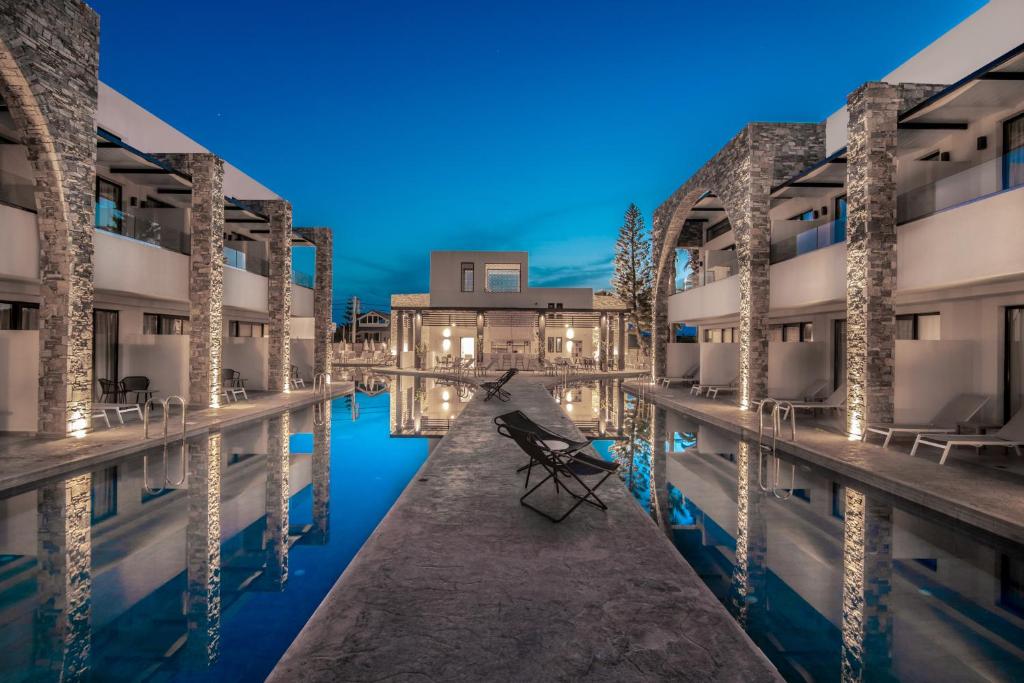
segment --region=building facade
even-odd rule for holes
[[[399,367],[429,369],[455,357],[486,368],[511,367],[534,371],[558,359],[591,361],[599,369],[624,369],[626,354],[625,339],[626,305],[613,296],[595,295],[592,289],[531,287],[528,283],[528,254],[523,252],[442,251],[430,253],[430,293],[418,294],[397,294],[392,296],[392,350],[398,357]]]
[[[329,248],[317,231],[293,231],[289,202],[97,79],[100,18],[84,3],[47,0],[31,3],[0,2],[0,224],[4,237],[0,268],[0,431],[62,435],[90,428],[93,402],[104,398],[103,381],[144,375],[161,398],[177,395],[199,407],[219,405],[223,370],[236,370],[252,388],[287,392],[293,364],[309,378],[314,374],[314,344],[330,321],[330,262],[317,260],[317,274],[297,272],[292,266],[292,247]],[[317,297],[328,302],[326,307],[313,305]],[[326,309],[327,321],[316,322]]]
[[[866,422],[925,421],[953,396],[965,393],[987,394],[985,421],[1002,424],[1024,406],[1024,231],[1024,5],[1008,0],[994,0],[882,80],[866,83],[848,95],[847,105],[820,124],[750,124],[655,211],[656,256],[659,265],[655,312],[655,376],[677,376],[698,364],[702,383],[739,383],[741,406],[761,396],[798,397],[810,386],[847,394],[847,431],[857,436]],[[698,327],[698,344],[668,343],[672,330],[682,324]]]

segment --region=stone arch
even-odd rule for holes
[[[36,4],[30,12],[22,3],[0,0],[0,92],[26,147],[33,172],[39,241],[40,296],[38,432],[60,436],[90,428],[92,383],[93,221],[93,196],[95,172],[95,118],[98,83],[98,16],[83,3],[48,0]]]

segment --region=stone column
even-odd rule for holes
[[[609,368],[608,362],[609,338],[609,317],[607,313],[601,313],[599,321],[599,354],[598,363],[600,371],[607,371]]]
[[[484,312],[478,311],[476,315],[476,353],[478,365],[482,365],[484,361]]]
[[[618,350],[618,370],[623,371],[626,367],[626,355],[627,351],[626,336],[626,317],[625,313],[619,313],[617,319],[616,342]]]
[[[673,283],[669,277],[662,277],[660,284],[656,283],[653,293],[653,315],[651,335],[651,378],[664,377],[667,373],[667,345],[669,341],[668,305]]]
[[[538,362],[542,368],[543,366],[546,355],[546,314],[543,312],[538,312],[538,319],[537,335],[538,339]]]
[[[172,167],[192,178],[189,281],[190,314],[189,363],[189,401],[192,406],[202,408],[219,406],[221,402],[221,379],[223,339],[224,257],[224,195],[223,188],[224,166],[221,159],[211,153],[190,154],[161,154],[155,155]]]
[[[314,423],[314,449],[312,461],[313,507],[313,525],[311,541],[318,545],[326,545],[329,538],[329,517],[331,458],[330,446],[331,434],[331,401],[323,401],[321,419]],[[396,392],[391,401],[396,399],[399,392]],[[356,398],[354,394],[351,398],[354,403]]]
[[[290,391],[290,377],[291,359],[290,338],[292,271],[292,208],[289,202],[282,200],[243,200],[242,203],[266,215],[269,219],[269,242],[268,246],[269,268],[268,295],[269,330],[268,355],[268,387],[270,391],[286,392]]]
[[[32,163],[39,238],[39,267],[40,271],[38,433],[57,437],[90,429],[93,386],[92,361],[93,256],[98,46],[99,18],[85,3],[44,0],[27,4],[16,0],[0,0],[0,92]]]
[[[290,487],[289,480],[290,452],[289,448],[290,428],[290,414],[286,412],[268,421],[268,440],[266,494],[266,526],[264,534],[264,547],[267,559],[264,584],[270,589],[282,590],[288,578],[288,528]]]
[[[893,625],[889,607],[892,585],[892,505],[870,498],[855,490],[847,488],[845,501],[842,628],[842,677],[844,681],[862,680],[866,670],[885,672],[890,671],[892,660]]]
[[[893,297],[896,281],[896,163],[898,114],[938,91],[943,87],[911,84],[895,85],[874,82],[865,84],[848,96],[847,208],[847,432],[860,437],[865,423],[894,421],[894,399],[895,311]]]
[[[736,619],[747,629],[758,620],[766,605],[767,571],[767,523],[762,509],[764,496],[758,485],[758,450],[745,441],[739,441],[737,451],[737,528],[735,562],[730,595],[729,608]]]
[[[298,228],[296,232],[315,245],[314,319],[315,331],[314,354],[314,374],[324,373],[329,377],[333,368],[332,347],[333,262],[333,233],[330,228],[319,227],[317,228]]]
[[[404,311],[393,311],[392,315],[396,317],[396,347],[397,351],[396,358],[396,367],[400,369],[403,368],[403,353],[405,341],[405,315]]]
[[[45,486],[37,492],[38,532],[38,563],[37,580],[38,602],[33,622],[33,665],[56,680],[79,680],[86,677],[90,660],[91,636],[91,475],[86,474]]]
[[[414,315],[413,324],[413,335],[412,333],[415,363],[414,365],[415,369],[423,369],[426,361],[426,356],[425,349],[420,349],[422,343],[422,311],[416,311]]]
[[[186,532],[188,653],[190,662],[201,668],[218,661],[221,618],[221,477],[222,435],[217,431],[188,442],[188,519]]]

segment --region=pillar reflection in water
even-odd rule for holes
[[[268,441],[266,491],[266,525],[264,533],[264,547],[266,555],[266,564],[263,583],[266,588],[282,590],[288,576],[289,485],[290,450],[289,446],[290,430],[290,413],[284,413],[268,420]]]
[[[314,448],[312,462],[313,505],[313,528],[309,538],[310,542],[322,545],[327,543],[329,536],[330,456],[331,422],[331,401],[324,401],[322,408],[322,419],[314,424]]]
[[[651,494],[651,514],[655,521],[666,533],[670,533],[669,501],[667,475],[667,459],[666,436],[667,414],[664,408],[652,406],[650,488]]]
[[[842,677],[844,681],[859,681],[864,679],[866,672],[887,672],[891,669],[892,647],[892,619],[889,608],[892,579],[892,506],[847,487],[845,499],[842,634]]]
[[[39,489],[37,502],[38,520],[38,588],[39,602],[34,615],[33,632],[33,658],[35,665],[41,672],[40,679],[75,680],[85,677],[89,667],[91,643],[90,621],[91,609],[91,474],[86,474],[57,482]]]
[[[759,488],[757,478],[757,449],[746,442],[740,441],[736,452],[737,478],[737,526],[735,560],[729,606],[734,616],[743,627],[748,629],[762,617],[766,605],[767,551],[767,527],[763,508],[765,495]]]
[[[219,654],[221,615],[221,481],[222,435],[217,431],[206,436],[191,440],[188,445],[188,518],[186,535],[187,553],[187,615],[188,629],[187,652],[190,663],[206,666],[217,661]]]

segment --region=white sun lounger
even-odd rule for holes
[[[944,464],[954,446],[971,446],[978,448],[985,446],[1000,446],[1008,449],[1013,448],[1018,456],[1022,455],[1020,446],[1024,446],[1024,409],[1022,409],[1005,425],[996,434],[984,435],[964,435],[929,433],[919,434],[909,455],[914,456],[921,445],[932,446],[943,450],[939,464]]]
[[[693,384],[699,382],[699,364],[694,366],[680,377],[664,377],[658,378],[659,383],[665,388],[669,388],[672,383],[689,383]]]
[[[141,422],[143,419],[142,412],[138,403],[104,403],[94,402],[93,407],[94,411],[103,411],[104,415],[109,411],[115,411],[120,424],[124,424],[123,415],[134,413],[138,416]]]
[[[794,410],[825,410],[840,409],[845,405],[846,399],[846,383],[844,382],[828,397],[822,401],[791,401],[787,402]],[[788,417],[788,409],[787,411],[783,417]]]
[[[872,433],[884,436],[883,447],[888,447],[893,437],[902,434],[928,434],[951,433],[956,432],[958,423],[967,422],[975,416],[987,402],[987,397],[975,394],[960,394],[949,401],[934,417],[928,425],[899,424],[883,424],[867,425],[862,436],[862,441],[866,441],[868,435]]]
[[[712,385],[710,384],[694,384],[691,388],[691,395],[698,396],[702,394],[709,398],[717,398],[719,391],[726,392],[735,391],[737,387],[738,377],[737,377],[727,384]]]
[[[807,387],[800,395],[801,399],[792,399],[801,402],[806,402],[811,401],[823,391],[824,391],[829,384],[823,380],[818,380]],[[765,399],[755,399],[752,403],[755,410],[759,409]],[[784,401],[793,401],[789,399],[780,399],[769,396],[769,400]]]

